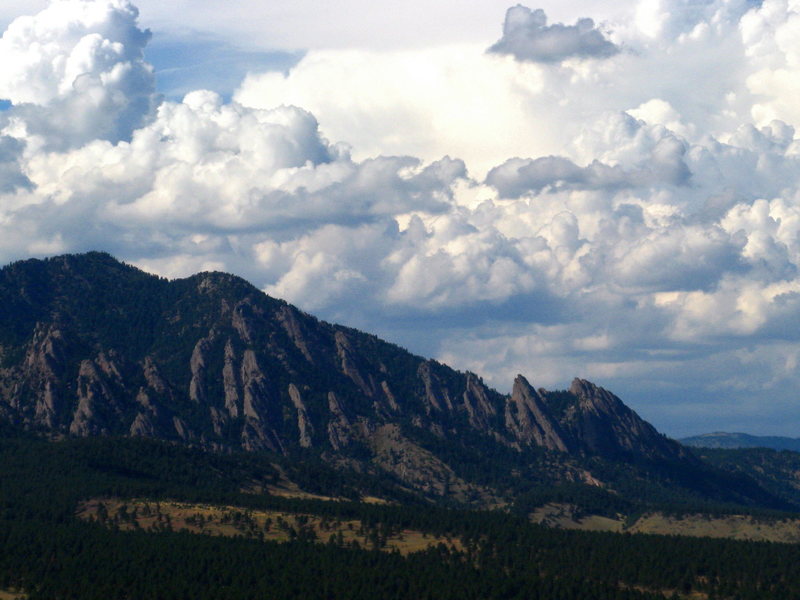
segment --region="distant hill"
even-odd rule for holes
[[[755,436],[743,433],[715,432],[684,438],[679,440],[683,445],[700,448],[721,448],[725,449],[744,448],[769,448],[777,450],[788,450],[800,453],[800,438],[794,438],[775,436]]]

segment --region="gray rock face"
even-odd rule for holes
[[[249,450],[260,449],[268,449],[276,452],[284,451],[279,437],[271,426],[270,412],[271,404],[276,401],[272,393],[265,374],[259,365],[255,352],[249,349],[244,352],[241,369],[241,378],[243,389],[243,411],[246,423],[243,435],[245,448]]]
[[[172,412],[163,406],[162,402],[174,403],[175,395],[171,387],[161,373],[157,365],[151,357],[147,356],[144,361],[142,367],[145,383],[139,390],[134,401],[138,406],[138,411],[128,432],[133,436],[166,439],[174,438],[177,433],[174,429]]]
[[[328,402],[328,409],[331,416],[328,422],[327,428],[329,441],[333,449],[338,451],[348,446],[353,438],[352,434],[353,426],[351,421],[345,412],[334,392],[329,392],[327,396]]]
[[[497,414],[497,407],[489,400],[488,390],[481,380],[475,375],[471,373],[467,373],[466,380],[466,388],[463,394],[463,402],[469,417],[469,421],[474,429],[482,431],[488,431],[491,427],[492,420]]]
[[[294,383],[289,385],[288,392],[294,406],[297,412],[297,425],[299,433],[299,443],[301,447],[310,448],[313,444],[313,440],[314,428],[310,421],[306,407],[303,401],[299,390]]]
[[[235,419],[241,414],[241,401],[239,393],[241,386],[241,382],[235,366],[235,355],[230,339],[225,344],[225,353],[224,366],[222,372],[222,377],[224,392],[224,405],[230,417]]]
[[[524,444],[535,445],[562,452],[569,452],[571,445],[570,440],[566,437],[559,424],[546,408],[541,396],[528,382],[521,374],[515,380],[512,393],[506,405],[506,425],[519,443]]]
[[[386,407],[389,411],[393,413],[400,413],[401,411],[400,407],[387,381],[381,381],[381,389],[385,400],[383,404],[385,409]]]
[[[169,385],[160,372],[158,367],[150,356],[146,356],[144,361],[143,368],[144,376],[148,386],[151,389],[158,395],[172,395]]]
[[[343,331],[337,331],[335,334],[336,352],[340,362],[340,366],[342,373],[351,379],[366,397],[374,397],[376,392],[374,381],[371,377],[363,375],[359,367],[359,361],[348,337]]]
[[[442,386],[439,380],[432,372],[431,367],[429,362],[424,362],[419,366],[418,373],[424,385],[425,393],[424,398],[426,402],[426,410],[429,415],[436,413],[452,412],[453,406],[448,390]]]
[[[195,344],[189,365],[191,373],[191,378],[189,386],[189,397],[195,402],[199,404],[205,404],[207,400],[206,395],[206,384],[207,356],[210,350],[212,342],[211,338],[202,338]]]
[[[71,434],[80,436],[97,435],[106,435],[118,429],[121,419],[126,411],[126,389],[124,380],[116,363],[101,352],[95,360],[83,360],[80,364],[77,381],[77,396],[78,404],[68,430]]]
[[[155,404],[151,400],[146,391],[141,389],[136,399],[141,408],[130,427],[129,432],[131,436],[156,438],[159,437],[160,429],[157,425],[161,419],[160,412]]]
[[[179,438],[184,441],[192,441],[195,437],[192,432],[184,421],[184,420],[177,416],[173,416],[172,421],[173,426],[176,433]]]
[[[25,356],[22,371],[25,375],[19,380],[15,381],[14,388],[10,395],[11,405],[25,412],[30,412],[30,406],[23,406],[19,401],[27,392],[35,397],[33,405],[33,420],[37,424],[52,428],[58,426],[59,416],[63,408],[63,400],[62,393],[57,384],[65,368],[67,350],[63,332],[54,324],[49,326],[39,323],[33,333],[33,336]]]
[[[298,317],[296,309],[288,306],[283,306],[277,311],[276,316],[291,340],[309,363],[314,364],[315,360],[311,353],[307,339],[307,333]]]
[[[156,438],[158,437],[155,422],[154,424],[152,415],[145,412],[139,412],[131,425],[129,432],[132,437],[141,437]]]
[[[232,316],[231,323],[233,327],[239,335],[240,339],[247,344],[253,343],[257,326],[253,317],[253,313],[258,311],[254,309],[253,303],[246,298],[235,305]]]

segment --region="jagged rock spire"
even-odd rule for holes
[[[552,450],[566,452],[571,449],[571,444],[557,421],[547,409],[540,394],[529,383],[522,375],[518,375],[515,380],[511,396],[506,407],[506,426],[513,434],[517,441],[524,444],[534,444]]]

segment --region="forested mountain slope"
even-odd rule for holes
[[[578,481],[634,502],[731,502],[779,508],[791,506],[741,475],[731,475],[702,463],[686,448],[660,434],[613,394],[585,380],[575,379],[569,390],[552,392],[534,388],[521,374],[514,382],[512,393],[506,396],[486,386],[477,374],[460,372],[362,332],[318,320],[283,301],[268,296],[238,277],[223,273],[202,273],[173,282],[144,272],[100,252],[13,263],[0,270],[0,420],[54,437],[129,436],[161,439],[207,450],[263,452],[293,460],[316,460],[330,468],[380,479],[397,492],[482,505],[504,504],[542,487]]]

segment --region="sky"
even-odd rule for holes
[[[185,0],[166,3],[147,0],[3,0],[0,15],[0,262],[100,249],[151,272],[178,278],[203,270],[229,271],[317,316],[366,330],[421,354],[478,374],[503,393],[520,372],[537,386],[563,390],[576,375],[610,389],[661,430],[675,437],[719,430],[800,437],[800,139],[800,0],[752,0],[578,0],[519,5],[491,0],[384,3],[363,0],[278,2]]]

